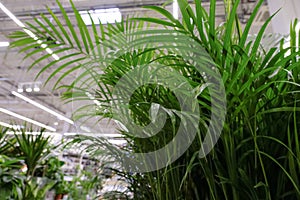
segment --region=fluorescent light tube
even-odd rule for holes
[[[63,135],[68,136],[82,135],[87,136],[93,136],[107,138],[121,138],[122,136],[121,134],[115,133],[85,133],[87,132],[83,133],[67,132],[65,133],[63,133]]]
[[[9,46],[9,42],[0,42],[0,47],[5,47]]]
[[[25,28],[25,25],[11,13],[0,1],[0,7],[4,13],[10,17],[17,25],[23,28]]]
[[[6,123],[4,122],[0,122],[0,125],[8,128],[14,129],[14,126]]]
[[[17,125],[12,125],[4,122],[0,122],[0,126],[2,126],[12,129],[16,130],[20,130],[22,127],[23,126]]]
[[[19,26],[22,28],[23,28],[24,32],[25,32],[31,37],[35,40],[37,40],[37,42],[39,45],[40,43],[42,48],[46,48],[47,46],[47,45],[40,42],[42,41],[37,39],[39,38],[31,31],[27,29],[26,28],[24,24],[11,12],[0,2],[0,9],[9,17]],[[48,53],[56,60],[59,60],[59,58],[55,53],[54,55],[52,49],[51,51],[49,49],[49,48],[46,49],[47,53]],[[51,52],[53,53],[49,53],[49,52]]]
[[[12,94],[19,98],[20,98],[25,101],[45,111],[57,117],[61,120],[68,122],[68,123],[73,125],[74,123],[73,121],[54,111],[40,104],[35,101],[32,100],[25,96],[24,96],[17,92],[13,91],[12,90]]]
[[[108,142],[114,145],[123,145],[127,144],[127,141],[126,140],[122,140],[116,139],[117,140],[113,139],[109,139]]]
[[[0,112],[2,112],[9,115],[17,118],[28,122],[44,128],[50,131],[54,131],[55,133],[56,129],[52,127],[51,127],[39,122],[23,116],[8,110],[4,109],[5,108],[0,108]]]
[[[37,132],[35,131],[31,132],[25,131],[25,134],[30,135],[38,135],[42,134],[46,136],[60,136],[60,135],[59,133],[47,132]],[[19,131],[13,132],[14,131],[9,131],[5,133],[8,133],[6,134],[12,135],[16,134],[18,135],[23,133]]]

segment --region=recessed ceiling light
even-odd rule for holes
[[[26,88],[25,91],[28,92],[32,92],[32,88]]]
[[[40,88],[38,87],[34,87],[33,91],[35,92],[39,92],[40,90]]]

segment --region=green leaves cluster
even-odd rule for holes
[[[38,77],[47,70],[52,69],[47,81],[55,78],[54,88],[62,87],[66,89],[63,97],[67,100],[88,100],[86,93],[92,91],[100,106],[88,104],[78,110],[78,117],[93,117],[97,116],[113,118],[111,110],[114,99],[113,88],[124,75],[134,68],[156,62],[169,67],[183,76],[196,91],[200,112],[199,131],[196,139],[185,154],[164,169],[142,174],[124,174],[131,183],[131,189],[135,199],[284,199],[300,199],[299,181],[300,173],[299,116],[299,42],[295,28],[296,23],[291,25],[291,44],[289,48],[271,47],[267,50],[262,50],[260,45],[265,31],[273,16],[268,19],[260,29],[255,38],[249,41],[248,35],[263,0],[258,1],[245,27],[241,29],[236,11],[241,1],[227,1],[226,23],[220,28],[215,24],[216,16],[216,1],[210,1],[210,9],[208,14],[199,0],[190,3],[186,0],[178,0],[182,20],[177,20],[166,10],[160,7],[152,6],[146,7],[161,14],[164,19],[145,17],[128,19],[114,25],[85,26],[73,3],[71,3],[76,19],[76,27],[61,4],[57,1],[63,16],[63,21],[49,9],[49,13],[54,20],[54,25],[42,14],[41,20],[35,19],[35,24],[27,23],[29,29],[41,39],[51,37],[51,42],[44,41],[61,60],[51,60],[51,54],[40,55],[44,50],[23,32],[17,32],[10,35],[14,40],[12,47],[19,47],[21,52],[26,52],[26,57],[36,57],[30,68],[42,64]],[[220,72],[226,91],[227,113],[221,137],[213,151],[203,159],[198,158],[198,154],[209,123],[211,112],[210,95],[205,86],[205,75],[198,72],[193,64],[176,55],[172,50],[160,48],[148,48],[148,42],[152,36],[146,24],[163,26],[154,33],[162,33],[168,31],[179,32],[190,37],[196,43],[200,44],[210,56],[214,63],[214,69]],[[153,103],[175,110],[180,110],[176,96],[167,88],[153,84],[149,84],[137,89],[132,96],[129,105],[130,114],[138,125],[144,125],[151,121],[149,111]],[[160,133],[146,140],[135,137],[136,133],[132,130],[122,132],[129,145],[126,150],[136,152],[147,152],[167,144],[174,135],[182,119],[170,115]],[[140,48],[129,50],[125,53],[116,54],[116,50],[135,42],[141,43]],[[60,82],[67,77],[74,77],[74,73],[79,73],[70,84],[61,86]],[[123,37],[119,37],[123,33],[132,33]],[[94,112],[85,112],[92,108]]]
[[[38,135],[27,134],[25,129],[22,129],[19,134],[9,135],[8,132],[12,130],[1,127],[0,140],[1,140],[0,147],[0,194],[2,199],[17,199],[21,200],[38,199],[44,199],[47,192],[57,183],[57,179],[49,179],[43,176],[43,174],[49,171],[46,166],[48,166],[48,163],[43,161],[50,155],[50,137],[44,137],[42,130]]]

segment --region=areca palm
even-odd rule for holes
[[[217,30],[215,20],[216,1],[211,1],[209,15],[198,1],[194,1],[195,12],[186,0],[179,0],[179,5],[183,20],[177,20],[165,9],[153,6],[146,7],[161,14],[166,20],[154,18],[131,18],[114,25],[86,26],[72,2],[73,11],[76,17],[76,28],[73,24],[61,4],[57,1],[63,16],[63,23],[50,9],[49,11],[55,22],[55,26],[45,16],[41,15],[42,20],[35,19],[35,24],[27,24],[34,35],[43,38],[51,37],[52,41],[41,41],[49,47],[53,49],[53,53],[41,56],[32,64],[31,68],[54,55],[60,58],[44,65],[38,76],[48,69],[54,69],[47,81],[59,75],[54,88],[61,87],[67,89],[63,97],[68,100],[93,100],[91,104],[86,105],[78,110],[78,117],[90,117],[99,116],[116,119],[126,125],[126,129],[121,131],[128,143],[127,152],[151,152],[164,146],[170,142],[180,128],[181,123],[186,124],[183,130],[188,132],[187,127],[197,126],[197,133],[193,142],[184,154],[172,164],[156,171],[133,174],[120,172],[132,181],[132,189],[136,199],[282,199],[300,199],[299,179],[300,167],[299,124],[297,120],[299,116],[298,93],[299,82],[298,71],[298,48],[294,47],[295,43],[295,24],[291,28],[291,48],[287,49],[274,47],[264,52],[258,50],[266,28],[273,16],[266,21],[255,38],[249,41],[248,34],[257,13],[264,0],[259,0],[245,28],[241,31],[237,16],[238,0],[233,2],[221,35]],[[220,107],[225,99],[227,103],[226,116],[220,139],[212,151],[203,158],[198,156],[202,148],[202,141],[208,129],[212,114],[221,114],[212,109],[215,103]],[[16,32],[10,36],[17,40],[11,45],[21,47],[21,52],[27,52],[27,57],[35,56],[44,51],[35,39],[31,38],[24,32]],[[191,107],[199,109],[200,116],[182,112],[181,104],[176,95],[176,87],[180,88],[180,94],[186,94],[188,98],[196,99],[196,105],[192,100]],[[153,122],[153,118],[166,120],[162,127],[158,119],[154,125],[154,129],[158,127],[158,134],[147,139],[135,137],[141,134],[151,134],[152,132],[142,132],[128,122],[128,115],[134,123],[144,127]],[[213,94],[222,94],[222,90],[210,90],[206,82],[208,78],[214,78],[216,70],[221,75],[220,83],[224,84],[226,98]],[[157,77],[165,76],[166,81],[174,82],[173,90],[161,84],[149,81],[152,77],[150,71]],[[59,81],[79,71],[79,75],[68,85],[61,86]],[[188,53],[193,44],[201,46],[204,51]],[[164,26],[154,30],[147,29],[146,23]],[[197,67],[200,63],[212,67],[200,72]],[[189,85],[190,90],[181,86],[177,81],[186,81]],[[131,92],[130,101],[126,103],[122,96]],[[184,56],[199,57],[197,64]],[[164,117],[157,114],[160,108],[167,113]],[[181,35],[188,39],[185,46],[180,39]],[[183,78],[174,79],[173,72]],[[164,66],[170,72],[170,76],[163,70]],[[124,90],[114,90],[117,86]],[[95,108],[94,99],[98,102]]]

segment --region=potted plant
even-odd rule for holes
[[[1,192],[2,196],[8,199],[12,198],[25,200],[28,199],[44,199],[46,194],[55,184],[55,180],[49,179],[43,175],[43,170],[44,156],[48,155],[49,146],[49,138],[44,138],[41,131],[41,134],[37,136],[25,133],[25,129],[18,135],[5,135],[7,130],[1,132],[1,139],[0,151],[6,155],[0,155],[0,163],[1,173],[0,177]]]
[[[70,190],[70,183],[69,185],[68,181],[62,180],[57,183],[56,184],[54,188],[55,190],[56,195],[55,196],[55,200],[60,200],[64,198],[64,196],[68,194]]]
[[[188,0],[177,0],[182,18],[176,20],[169,11],[161,7],[146,6],[161,15],[163,19],[150,17],[128,19],[114,25],[86,26],[74,4],[70,1],[77,23],[76,27],[59,1],[57,3],[62,14],[62,18],[51,12],[55,25],[43,15],[28,28],[44,39],[50,35],[55,42],[47,43],[48,47],[54,49],[52,54],[40,56],[44,49],[35,49],[39,44],[24,32],[16,32],[10,36],[17,41],[11,44],[15,47],[20,47],[22,52],[30,50],[29,56],[39,56],[30,67],[41,64],[43,60],[47,61],[38,75],[57,65],[47,81],[62,73],[54,87],[58,87],[61,80],[78,71],[82,73],[70,85],[64,86],[65,92],[63,97],[69,100],[90,98],[87,94],[94,94],[92,103],[84,108],[95,108],[95,99],[97,102],[95,112],[87,112],[79,113],[81,117],[86,115],[106,117],[123,122],[123,128],[120,132],[129,144],[122,148],[109,146],[116,154],[125,149],[128,154],[144,152],[148,153],[165,146],[175,137],[181,123],[187,131],[190,126],[184,125],[197,119],[191,126],[196,128],[196,135],[188,149],[176,160],[163,168],[152,171],[134,173],[125,170],[123,174],[130,182],[130,188],[136,199],[235,199],[300,199],[299,126],[299,46],[293,44],[299,43],[296,36],[296,22],[291,25],[291,46],[285,49],[283,45],[265,50],[260,48],[264,33],[273,16],[267,19],[253,40],[249,40],[248,35],[257,14],[264,1],[258,1],[243,29],[238,17],[239,0],[224,2],[226,8],[225,23],[219,28],[216,24],[216,0],[210,1],[209,14],[201,1],[195,0],[192,5]],[[194,95],[195,104],[184,104],[199,109],[198,115],[183,113],[174,90],[156,82],[141,85],[133,90],[128,87],[135,83],[143,83],[156,75],[161,75],[179,88],[183,85],[177,84],[176,80],[181,81],[192,88],[186,92],[188,96]],[[221,124],[217,129],[221,134],[213,149],[203,156],[199,156],[207,146],[201,146],[209,127],[214,113]],[[137,136],[150,133],[130,124],[131,120],[142,128],[154,121],[153,128],[160,127],[158,134],[146,139]],[[209,90],[210,85],[206,83],[207,78],[215,78],[215,72],[221,74],[217,82],[224,85],[224,95],[220,88]],[[143,21],[163,28],[152,31],[143,26]],[[158,117],[162,110],[166,112],[165,124],[161,125]],[[147,73],[153,69],[153,63],[168,71],[155,71],[151,74]],[[121,94],[127,90],[133,92],[128,102]],[[204,63],[212,67],[199,72],[197,66]],[[184,59],[187,48],[192,52],[190,59]],[[124,47],[139,44],[138,48],[129,48],[124,52]],[[181,79],[171,79],[172,72],[176,73]],[[178,36],[188,37],[185,44]],[[58,58],[49,63],[47,59],[51,57]],[[115,101],[120,99],[119,107],[115,107]],[[220,96],[214,96],[212,92],[220,92]],[[213,110],[215,102],[220,110]],[[114,111],[125,111],[118,116]],[[125,90],[113,90],[121,86]],[[188,48],[194,45],[202,48]],[[89,141],[98,142],[93,137]],[[130,166],[134,170],[138,164]],[[169,41],[168,45],[159,45]],[[63,54],[70,51],[74,54]],[[95,148],[96,142],[90,146]],[[193,58],[199,58],[196,63]],[[182,52],[177,50],[183,47]]]
[[[24,185],[26,178],[25,174],[20,170],[21,166],[21,160],[17,158],[12,158],[5,155],[0,155],[0,193],[4,199],[12,199],[10,198],[21,200],[23,197],[22,190],[24,187]]]

